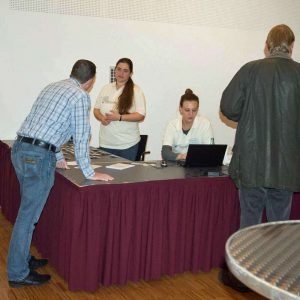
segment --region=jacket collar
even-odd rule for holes
[[[281,51],[274,51],[274,52],[270,54],[267,58],[272,58],[277,57],[289,59],[292,59],[289,55],[288,53],[285,53]]]

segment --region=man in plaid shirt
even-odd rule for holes
[[[113,179],[110,175],[96,172],[91,168],[89,154],[89,142],[91,131],[89,116],[91,104],[90,97],[88,93],[92,88],[95,81],[96,68],[95,64],[87,60],[78,60],[74,65],[69,79],[53,83],[44,88],[33,105],[32,109],[17,133],[17,138],[12,149],[12,161],[20,184],[21,202],[17,218],[12,233],[9,249],[7,266],[9,285],[15,287],[44,284],[50,280],[50,275],[36,273],[35,269],[47,264],[47,259],[38,259],[30,255],[30,246],[35,223],[37,223],[54,182],[55,167],[62,168],[69,168],[59,148],[72,137],[74,145],[76,159],[86,179],[107,181]]]

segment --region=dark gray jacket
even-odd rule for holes
[[[277,53],[267,58],[247,63],[237,73],[224,91],[221,100],[221,111],[228,118],[238,123],[233,151],[233,155],[230,165],[229,171],[232,178],[238,187],[264,187],[281,189],[293,191],[300,191],[300,64],[292,60],[287,54]]]

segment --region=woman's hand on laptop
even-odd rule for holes
[[[187,153],[181,153],[177,155],[176,160],[185,160],[186,158]]]

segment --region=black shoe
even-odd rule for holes
[[[40,274],[34,271],[30,271],[29,275],[24,279],[20,281],[9,281],[9,286],[15,288],[17,288],[27,286],[32,286],[30,285],[36,286],[44,284],[48,282],[51,278],[51,276],[47,274]]]
[[[249,292],[250,290],[249,288],[240,281],[231,273],[229,269],[221,269],[221,270],[219,274],[219,281],[223,283],[225,285],[230,287],[239,292],[244,293]]]
[[[33,256],[31,256],[31,258],[29,262],[29,266],[30,270],[34,270],[41,267],[46,266],[48,263],[48,259],[38,259]]]

